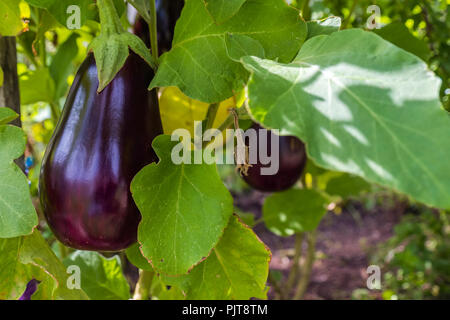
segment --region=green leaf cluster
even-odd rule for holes
[[[11,238],[30,234],[38,222],[37,215],[31,200],[27,179],[21,170],[13,161],[21,156],[25,149],[26,136],[21,128],[6,124],[18,116],[11,109],[2,107],[0,110],[0,238]]]

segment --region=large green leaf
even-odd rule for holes
[[[2,0],[0,3],[0,36],[15,36],[21,31],[22,27],[22,23],[20,14],[20,10],[19,6],[20,0]]]
[[[439,93],[440,81],[419,58],[389,43],[373,33],[360,30],[345,30],[326,36],[315,37],[306,42],[292,63],[287,64],[251,57],[243,57],[243,62],[252,74],[248,87],[250,111],[254,118],[269,128],[279,128],[283,135],[294,135],[306,142],[308,155],[315,163],[324,168],[355,174],[371,182],[375,182],[407,194],[424,203],[443,208],[450,208],[450,161],[443,161],[450,157],[450,123],[449,115],[440,107]]]
[[[55,255],[38,231],[35,231],[32,235],[6,239],[0,239],[0,299],[18,299],[25,289],[26,285],[30,280],[35,279],[40,282],[38,289],[31,299],[58,299],[79,300],[88,298],[82,290],[68,288],[66,283],[69,275],[66,273],[66,269],[62,263]]]
[[[13,161],[21,156],[25,149],[26,136],[22,129],[9,125],[0,125],[0,238],[10,238],[30,234],[38,222],[38,218],[31,200],[27,179],[21,170]],[[4,120],[10,120],[15,118],[12,113],[2,111],[0,115],[0,123]]]
[[[47,290],[50,295],[51,299],[78,300],[84,300],[89,298],[84,291],[79,289],[72,289],[67,287],[67,280],[70,275],[66,272],[66,268],[53,252],[39,232],[40,231],[35,231],[32,235],[23,237],[23,243],[20,250],[19,260],[22,264],[27,265],[29,264],[38,268],[44,272],[40,273],[50,277],[52,281],[50,279],[35,277],[39,280],[44,281],[48,286]]]
[[[144,255],[158,272],[175,275],[187,273],[192,267],[208,256],[212,248],[216,245],[226,226],[233,210],[233,202],[231,196],[218,175],[216,165],[200,164],[185,164],[175,165],[171,159],[171,150],[178,142],[170,142],[171,136],[163,135],[156,138],[153,142],[153,147],[160,159],[159,164],[150,164],[138,173],[133,180],[131,186],[133,197],[142,215],[142,220],[139,226],[138,238]]]
[[[22,264],[18,260],[20,249],[22,245],[22,237],[14,237],[16,238],[0,239],[0,300],[10,300],[19,298],[22,293],[25,289],[27,281],[31,279],[31,275],[27,274],[26,270]]]
[[[266,225],[270,231],[280,236],[290,236],[296,233],[315,230],[318,226],[323,217],[327,211],[326,207],[328,203],[328,199],[317,191],[310,189],[291,189],[283,192],[273,194],[265,199],[263,207],[263,218]]]
[[[377,34],[386,40],[407,51],[419,57],[424,61],[428,61],[431,55],[431,52],[426,42],[414,36],[404,24],[400,22],[395,22],[378,29],[372,30]]]
[[[217,24],[223,23],[225,21],[229,19],[237,13],[246,0],[204,0],[205,5],[208,11],[211,15]]]
[[[295,56],[306,37],[307,31],[306,23],[302,20],[297,10],[289,6],[282,0],[247,0],[233,17],[222,24],[217,25],[205,7],[203,0],[191,0],[186,3],[176,27],[172,50],[164,54],[161,58],[161,63],[150,87],[178,86],[188,97],[210,103],[223,101],[241,90],[248,77],[248,72],[239,64],[228,57],[225,43],[227,34],[247,36],[259,41],[265,51],[266,57],[284,62],[288,62]]]
[[[123,274],[119,257],[115,256],[108,259],[96,252],[82,251],[76,251],[63,260],[66,267],[73,265],[80,267],[81,277],[81,288],[92,300],[128,300],[130,297],[130,288]]]
[[[269,262],[271,258],[271,254],[268,248],[259,239],[252,230],[240,222],[237,217],[233,216],[220,241],[211,254],[206,260],[196,267],[187,275],[173,278],[165,277],[165,281],[180,287],[184,292],[187,300],[219,300],[230,299],[247,300],[251,298],[267,299],[267,293],[266,283],[269,269]]]

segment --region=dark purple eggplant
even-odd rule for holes
[[[279,136],[279,171],[274,175],[261,175],[261,167],[269,167],[270,165],[263,165],[260,161],[258,155],[258,162],[250,167],[248,169],[247,174],[242,174],[243,179],[253,188],[261,191],[270,192],[276,192],[285,190],[291,188],[298,180],[301,176],[306,164],[307,159],[304,142],[293,136]],[[269,130],[267,132],[267,150],[271,151],[271,137],[268,135],[274,135],[274,133]],[[255,124],[250,128],[257,130],[261,129],[260,125]],[[259,146],[259,142],[260,134],[264,134],[258,131],[257,138],[258,143],[257,146]]]
[[[174,32],[176,23],[181,14],[184,4],[184,0],[156,0],[155,4],[157,12],[157,32],[159,55],[171,49]],[[134,26],[134,33],[142,39],[146,43],[147,47],[150,47],[150,34],[148,25],[142,17],[138,17]]]
[[[32,279],[32,280],[28,282],[25,290],[21,297],[17,300],[31,300],[31,296],[36,292],[37,288],[37,287],[40,282],[35,279]]]
[[[157,161],[157,157],[151,146],[152,140],[163,132],[155,89],[149,92],[147,88],[154,74],[152,70],[139,56],[131,52],[126,62],[114,79],[100,94],[96,92],[98,86],[97,69],[94,56],[90,53],[79,69],[69,93],[60,119],[45,153],[42,165],[39,184],[41,205],[48,224],[58,239],[66,245],[77,249],[101,251],[117,251],[127,248],[137,240],[137,229],[141,216],[131,196],[130,185],[133,178],[145,165]]]

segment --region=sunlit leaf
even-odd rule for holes
[[[375,182],[407,194],[423,203],[444,208],[450,208],[450,162],[442,160],[450,158],[450,140],[444,138],[450,135],[450,117],[441,107],[439,97],[440,80],[430,71],[422,60],[382,39],[373,33],[360,30],[345,30],[328,35],[315,37],[306,42],[292,63],[287,64],[251,57],[243,57],[244,64],[252,74],[248,88],[250,110],[255,119],[267,127],[280,129],[282,134],[297,136],[306,143],[308,155],[315,163],[324,168],[351,173],[361,177],[370,182]]]
[[[133,197],[142,215],[142,220],[139,226],[138,237],[143,254],[152,264],[156,271],[174,275],[187,273],[192,267],[208,256],[212,248],[216,245],[226,226],[233,210],[232,198],[220,179],[215,165],[201,164],[185,164],[175,165],[171,158],[172,148],[179,143],[170,141],[170,136],[163,135],[156,138],[153,142],[153,147],[161,161],[157,164],[150,164],[140,171],[133,180],[131,186]]]
[[[18,299],[25,289],[26,285],[30,280],[35,279],[40,282],[36,292],[31,298],[34,299],[48,299],[55,300],[59,299],[70,300],[83,300],[88,299],[87,295],[81,290],[67,287],[67,280],[69,276],[64,265],[55,255],[39,232],[35,231],[29,236],[20,237],[5,239],[0,239],[0,299]]]
[[[67,280],[70,275],[67,273],[66,268],[53,252],[39,232],[35,231],[32,235],[23,237],[23,243],[20,249],[19,262],[25,265],[31,265],[37,267],[44,272],[45,276],[46,277],[50,276],[52,281],[47,280],[46,283],[51,287],[46,289],[51,292],[51,299],[78,300],[83,300],[88,299],[87,295],[81,290],[74,288],[69,288],[67,284]],[[40,279],[36,279],[44,281],[47,279],[46,278]]]
[[[122,267],[119,257],[115,256],[107,259],[97,252],[81,251],[76,251],[64,260],[65,266],[77,266],[80,268],[81,282],[81,288],[91,299],[98,300],[128,300],[130,297],[130,289],[122,271]]]
[[[13,161],[21,156],[25,149],[25,145],[26,137],[22,129],[11,125],[0,125],[0,238],[10,238],[30,234],[38,221],[37,215],[31,200],[27,179],[21,170]],[[9,120],[14,118],[13,113],[1,111],[0,124],[4,119]]]
[[[226,49],[226,36],[230,34],[250,37],[259,42],[264,49],[266,57],[284,62],[288,62],[295,56],[306,37],[307,33],[306,23],[302,20],[297,10],[289,6],[282,0],[247,0],[233,17],[222,24],[217,25],[206,8],[203,0],[191,0],[186,3],[176,27],[172,50],[163,55],[156,75],[152,82],[150,87],[158,87],[177,86],[188,96],[194,99],[210,103],[220,102],[232,96],[242,89],[248,77],[248,72],[237,62],[229,58]]]
[[[340,17],[336,17],[332,16],[334,17],[329,17],[322,20],[318,20],[308,21],[307,23],[308,31],[308,35],[307,39],[320,35],[328,35],[335,32],[339,31],[341,24],[341,19]]]
[[[211,254],[206,260],[197,266],[187,275],[173,278],[165,277],[166,281],[180,287],[184,292],[187,300],[220,300],[231,299],[246,300],[252,298],[267,299],[267,289],[266,284],[269,268],[269,262],[271,258],[271,254],[267,247],[260,241],[253,231],[244,225],[234,216],[233,216],[220,241]]]

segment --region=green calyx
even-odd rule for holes
[[[125,32],[125,31],[121,24],[120,19],[117,13],[112,0],[97,0],[97,5],[98,7],[101,26],[101,33],[105,35],[119,34]]]
[[[138,37],[126,31],[122,26],[118,15],[112,0],[98,0],[97,5],[99,10],[101,27],[100,34],[93,40],[87,51],[93,51],[97,65],[99,84],[97,91],[101,92],[114,78],[125,63],[128,57],[130,49],[137,54],[149,64],[154,70],[156,67],[156,63],[145,43]]]

